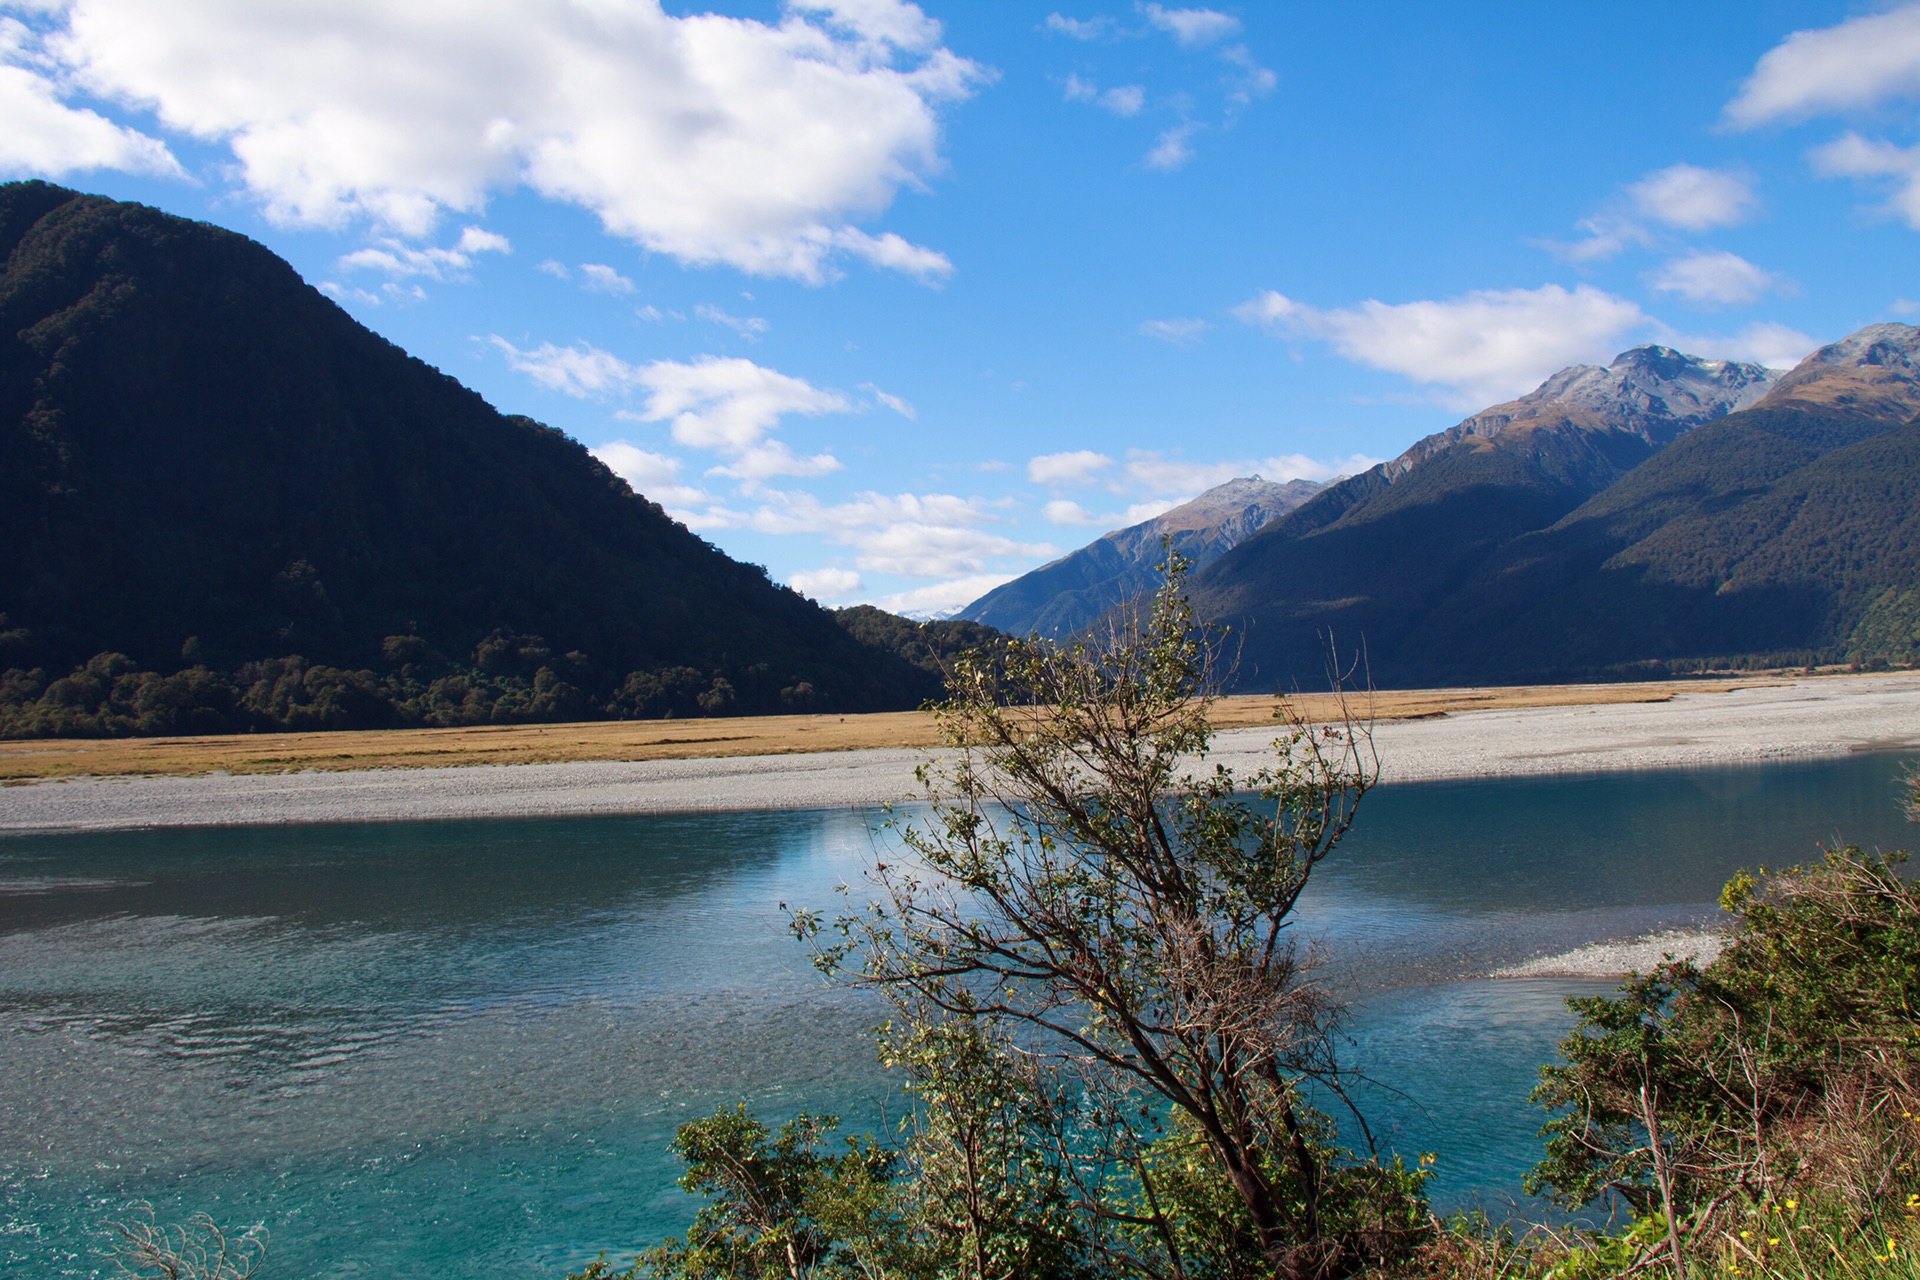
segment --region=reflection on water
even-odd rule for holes
[[[603,1248],[617,1253],[685,1221],[664,1142],[679,1121],[741,1096],[772,1115],[823,1108],[871,1125],[886,1091],[862,1032],[876,1011],[823,988],[783,927],[782,902],[827,906],[872,851],[867,814],[822,812],[111,833],[0,838],[0,1274],[106,1275],[95,1228],[135,1198],[152,1200],[163,1219],[204,1208],[226,1223],[268,1225],[275,1273],[298,1276],[550,1276]],[[1517,1103],[1568,1022],[1560,1001],[1576,984],[1472,980],[1490,966],[1587,941],[1703,919],[1732,869],[1801,858],[1836,833],[1870,846],[1903,844],[1893,757],[1763,768],[1381,788],[1302,906],[1302,928],[1325,939],[1331,973],[1352,998],[1355,1054],[1382,1086],[1368,1108],[1398,1150],[1439,1150],[1442,1199],[1501,1194],[1532,1159],[1538,1119]]]

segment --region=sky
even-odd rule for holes
[[[360,321],[491,400],[562,429],[707,540],[829,606],[863,601],[924,617],[958,608],[998,583],[1236,475],[1323,480],[1362,469],[1575,363],[1601,363],[1642,342],[1782,367],[1870,322],[1920,319],[1920,5],[1769,0],[1586,3],[1076,4],[549,0],[0,0],[0,177],[40,177],[218,224],[261,240]]]

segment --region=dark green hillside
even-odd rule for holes
[[[1242,678],[1255,687],[1319,687],[1326,677],[1322,636],[1331,633],[1349,655],[1364,640],[1376,678],[1394,683],[1401,662],[1391,646],[1474,576],[1491,557],[1516,538],[1557,520],[1589,495],[1522,454],[1459,443],[1433,455],[1391,487],[1377,484],[1342,510],[1335,504],[1351,498],[1338,487],[1233,552],[1196,577],[1195,604],[1203,615],[1233,625],[1240,638]]]
[[[1879,420],[1762,409],[1704,428],[1615,488],[1553,527],[1520,541],[1411,642],[1426,654],[1439,654],[1479,636],[1480,672],[1515,670],[1533,678],[1601,673],[1650,660],[1890,661],[1907,665],[1920,655],[1920,422],[1891,428]]]
[[[696,538],[557,430],[497,412],[475,393],[364,329],[261,245],[210,226],[36,182],[0,188],[0,651],[0,732],[263,727],[278,724],[454,723],[506,719],[910,706],[931,691],[922,671],[859,644],[823,610]],[[92,661],[93,671],[57,689],[53,678]]]

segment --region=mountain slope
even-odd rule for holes
[[[1279,687],[1321,679],[1324,636],[1367,646],[1378,680],[1405,683],[1399,642],[1515,539],[1556,522],[1692,429],[1760,398],[1775,376],[1761,366],[1700,360],[1658,346],[1624,352],[1606,369],[1583,365],[1561,372],[1523,398],[1482,412],[1409,448],[1401,457],[1330,488],[1196,575],[1193,598],[1202,615],[1241,629],[1243,672],[1260,686]]]
[[[1779,660],[1912,660],[1920,643],[1920,428],[1908,420],[1920,411],[1920,329],[1879,324],[1814,353],[1753,408],[1697,430],[1558,522],[1516,541],[1408,640],[1407,667],[1416,675],[1450,669],[1472,680],[1499,671],[1535,678],[1602,673],[1638,662],[1758,656]]]
[[[1147,521],[1106,534],[1095,542],[997,588],[962,609],[955,617],[980,622],[1015,635],[1063,636],[1086,626],[1118,602],[1153,590],[1159,582],[1158,566],[1165,560],[1164,541],[1171,538],[1173,550],[1201,565],[1207,565],[1278,517],[1299,507],[1325,487],[1316,482],[1297,479],[1279,485],[1256,476],[1231,480]]]
[[[284,706],[227,704],[190,725],[295,723],[316,666],[367,676],[327,723],[548,717],[569,714],[906,706],[927,692],[922,672],[859,645],[824,611],[693,536],[558,431],[496,411],[476,394],[361,327],[261,245],[217,228],[37,182],[0,186],[0,645],[0,665],[61,671],[103,653],[127,655],[104,668],[221,671],[246,684],[246,664],[275,663]]]

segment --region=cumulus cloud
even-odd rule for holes
[[[377,244],[343,256],[338,264],[347,269],[379,270],[394,279],[422,277],[438,281],[464,280],[477,253],[510,253],[510,244],[506,237],[475,226],[465,227],[455,246],[451,248],[417,248],[397,239],[384,238]]]
[[[1678,349],[1707,358],[1757,362],[1778,369],[1790,369],[1822,345],[1812,337],[1777,323],[1754,323],[1733,336],[1687,335],[1667,330],[1660,335],[1663,342]]]
[[[1095,525],[1103,518],[1089,512],[1077,502],[1064,499],[1056,499],[1046,503],[1042,509],[1043,518],[1051,524],[1076,527]]]
[[[787,584],[800,593],[820,602],[833,602],[846,599],[858,593],[863,585],[861,574],[850,570],[828,567],[815,570],[803,571],[790,575]]]
[[[1149,3],[1141,6],[1141,12],[1150,25],[1170,35],[1183,47],[1198,48],[1212,45],[1237,33],[1241,25],[1238,19],[1230,15],[1203,8],[1169,9],[1157,3]]]
[[[953,578],[986,572],[990,561],[1012,557],[1026,559],[1058,553],[1050,544],[1019,542],[984,527],[996,519],[982,501],[949,494],[883,494],[867,491],[840,503],[826,503],[811,493],[769,489],[761,492],[761,503],[746,517],[746,526],[762,533],[777,535],[809,534],[822,536],[854,550],[855,565],[863,571],[922,578]]]
[[[593,448],[589,451],[641,495],[666,507],[678,510],[708,501],[708,495],[698,488],[684,483],[680,477],[680,459],[642,449],[621,438]]]
[[[1745,174],[1707,169],[1683,163],[1653,172],[1626,189],[1640,213],[1674,227],[1694,231],[1737,225],[1746,219],[1755,202],[1752,178]]]
[[[1187,345],[1198,341],[1201,335],[1211,327],[1206,321],[1196,318],[1175,318],[1162,320],[1151,320],[1143,322],[1136,329],[1141,334],[1172,345]]]
[[[1725,111],[1727,121],[1742,128],[1866,108],[1886,98],[1920,93],[1920,5],[1909,4],[1892,11],[1853,18],[1827,28],[1795,32],[1763,56]]]
[[[1812,157],[1816,170],[1828,175],[1887,180],[1892,189],[1886,208],[1920,231],[1920,147],[1904,148],[1883,140],[1870,140],[1850,132],[1813,152]]]
[[[1114,460],[1105,454],[1085,449],[1031,457],[1026,467],[1029,481],[1040,484],[1055,485],[1088,483],[1101,472],[1111,467]]]
[[[1637,304],[1584,284],[1570,290],[1551,284],[1536,289],[1480,290],[1449,299],[1390,304],[1371,299],[1356,307],[1321,310],[1267,290],[1235,310],[1239,319],[1279,333],[1324,340],[1346,358],[1447,390],[1451,406],[1470,409],[1509,399],[1536,386],[1550,374],[1575,363],[1610,359],[1627,334],[1648,321]]]
[[[1853,18],[1827,28],[1795,32],[1764,56],[1724,113],[1730,124],[1742,128],[1800,120],[1823,114],[1861,111],[1888,99],[1920,94],[1920,4],[1908,4],[1892,11]],[[1886,209],[1920,231],[1920,147],[1906,148],[1882,139],[1870,139],[1851,131],[1812,152],[1813,167],[1822,174],[1865,180],[1890,188]]]
[[[1656,291],[1674,293],[1692,302],[1708,304],[1742,304],[1754,301],[1776,285],[1774,276],[1739,256],[1725,251],[1701,250],[1668,261],[1649,276],[1649,282]]]
[[[741,337],[751,342],[756,341],[770,329],[769,322],[762,317],[737,317],[715,306],[700,303],[695,309],[695,315],[699,319],[731,329]]]
[[[1153,146],[1143,158],[1143,162],[1150,168],[1163,171],[1174,171],[1183,167],[1192,157],[1194,153],[1190,140],[1198,126],[1189,122],[1161,131]]]
[[[106,169],[173,177],[186,176],[164,141],[112,122],[92,110],[66,104],[67,88],[47,67],[49,57],[38,34],[14,17],[0,17],[0,121],[0,175],[58,178],[77,172]]]
[[[781,441],[767,438],[787,414],[811,416],[852,411],[856,406],[843,393],[814,387],[810,383],[741,358],[703,356],[690,363],[665,360],[636,365],[584,342],[568,348],[548,343],[527,351],[496,335],[489,340],[513,368],[548,389],[579,398],[601,398],[641,391],[645,397],[639,411],[624,411],[618,416],[643,423],[668,422],[672,439],[682,446],[713,451],[726,460],[711,473],[752,482],[779,476],[814,476],[840,469],[841,464],[829,454],[800,457]]]
[[[602,397],[631,389],[638,384],[639,369],[608,352],[585,343],[565,348],[549,342],[525,351],[498,335],[492,335],[488,340],[506,359],[510,367],[526,375],[543,388],[578,398]]]
[[[603,293],[612,296],[620,296],[632,293],[635,288],[634,283],[608,264],[583,263],[580,267],[584,288],[589,291]]]
[[[779,475],[819,475],[838,469],[840,464],[828,453],[798,458],[782,442],[765,438],[785,415],[815,416],[852,410],[853,404],[839,392],[819,389],[804,381],[743,359],[707,356],[690,363],[660,360],[638,368],[633,378],[648,392],[638,416],[641,421],[670,423],[670,435],[679,445],[716,451],[729,460],[717,473],[740,479],[759,480]]]
[[[1545,246],[1576,262],[1604,260],[1630,247],[1647,247],[1657,239],[1648,222],[1693,232],[1743,223],[1758,203],[1751,175],[1681,163],[1649,173],[1614,196],[1602,210],[1576,224],[1584,237],[1569,244],[1543,242]]]
[[[933,280],[952,269],[939,253],[856,225],[886,210],[900,187],[922,185],[941,170],[939,107],[968,97],[990,73],[942,46],[940,26],[902,0],[792,2],[780,22],[667,13],[657,1],[546,0],[533,6],[500,0],[345,0],[290,6],[247,0],[72,0],[46,10],[52,69],[7,62],[7,147],[19,161],[69,153],[92,165],[168,171],[175,167],[163,144],[62,106],[60,87],[154,114],[162,128],[229,149],[239,180],[273,218],[287,224],[337,226],[361,220],[408,239],[425,236],[448,211],[474,213],[494,194],[521,187],[592,212],[610,232],[689,264],[719,264],[816,283],[830,277],[840,254]]]
[[[1093,103],[1119,116],[1130,117],[1139,114],[1145,104],[1145,88],[1134,84],[1120,86],[1103,91],[1090,81],[1084,80],[1076,74],[1069,74],[1064,87],[1064,96],[1067,100]]]
[[[1095,41],[1103,38],[1111,32],[1114,24],[1110,17],[1101,16],[1090,19],[1075,19],[1056,12],[1049,14],[1042,28],[1047,32],[1082,41]]]

